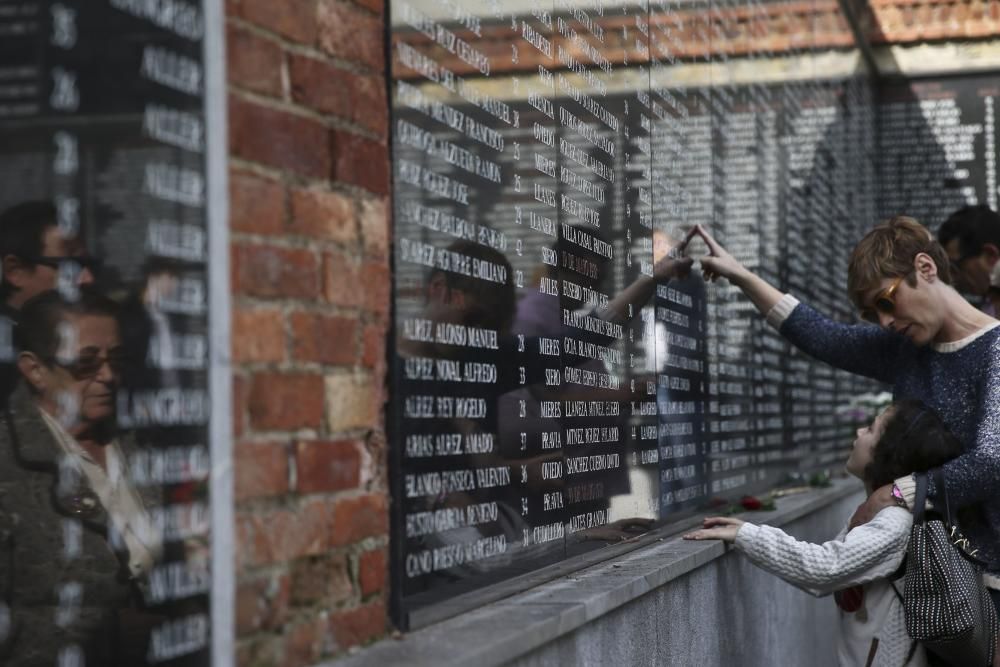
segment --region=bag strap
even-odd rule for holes
[[[914,475],[916,483],[914,504],[912,509],[913,521],[914,525],[918,525],[924,522],[926,500],[928,489],[928,478],[926,473],[918,473]]]
[[[936,468],[930,472],[933,478],[937,495],[941,500],[941,505],[943,508],[946,521],[949,526],[956,525],[955,517],[952,513],[947,494],[943,473],[941,468]]]

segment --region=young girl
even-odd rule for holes
[[[706,517],[703,529],[683,536],[691,540],[718,539],[734,543],[757,566],[814,595],[834,594],[840,613],[840,635],[838,641],[838,660],[841,667],[922,667],[928,664],[924,649],[907,636],[901,597],[902,581],[895,581],[904,558],[912,524],[911,512],[901,507],[886,507],[869,522],[849,531],[845,528],[835,539],[820,545],[798,541],[781,530],[728,517]],[[892,403],[867,427],[858,429],[846,470],[863,481],[868,494],[899,477],[937,467],[965,451],[936,414],[919,401],[905,400]]]

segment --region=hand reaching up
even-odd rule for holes
[[[705,280],[714,282],[720,277],[725,278],[731,282],[736,283],[746,272],[745,267],[724,249],[705,228],[699,224],[694,226],[688,234],[684,242],[684,247],[695,235],[700,237],[709,248],[709,255],[703,256],[699,259]]]

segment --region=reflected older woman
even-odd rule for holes
[[[131,446],[115,434],[115,398],[123,361],[123,352],[114,303],[86,291],[72,304],[55,292],[47,292],[25,303],[17,330],[19,383],[0,426],[0,590],[4,607],[0,633],[0,656],[5,664],[21,666],[68,664],[131,665],[144,663],[145,631],[128,629],[142,626],[129,611],[138,601],[138,585],[161,553],[162,545],[147,509],[156,499],[140,496],[127,477],[127,458]]]
[[[711,255],[700,259],[706,279],[726,278],[744,292],[784,337],[808,354],[830,365],[892,385],[895,399],[919,399],[934,409],[965,446],[965,453],[941,467],[949,502],[956,508],[978,506],[981,520],[962,527],[989,564],[987,582],[995,603],[1000,607],[1000,322],[974,308],[950,284],[948,256],[927,230],[913,219],[901,216],[877,226],[858,243],[851,256],[848,279],[849,295],[865,319],[879,326],[849,325],[831,320],[789,295],[785,295],[740,264],[700,226],[691,231],[705,240]],[[855,517],[861,523],[883,506],[896,502],[912,506],[915,482],[909,475],[877,491]],[[932,502],[943,493],[931,483],[929,495]]]

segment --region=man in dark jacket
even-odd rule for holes
[[[149,629],[155,619],[142,611],[141,588],[154,564],[162,556],[163,540],[151,516],[160,492],[139,492],[126,474],[134,446],[115,431],[115,397],[124,354],[113,302],[85,291],[72,303],[55,291],[42,294],[25,303],[17,331],[19,384],[0,423],[0,590],[7,623],[0,623],[0,663],[20,667],[65,664],[116,666],[144,665]]]

